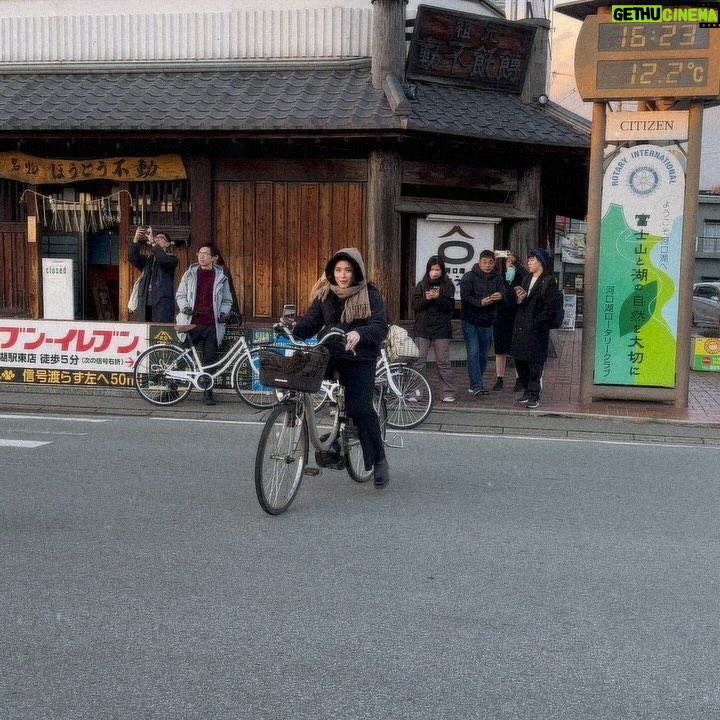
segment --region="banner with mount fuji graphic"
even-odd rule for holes
[[[594,383],[639,386],[674,387],[676,382],[676,356],[680,267],[685,181],[685,172],[681,160],[666,147],[649,144],[642,144],[620,150],[610,158],[604,173],[599,258],[597,324]]]

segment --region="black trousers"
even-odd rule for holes
[[[367,470],[385,458],[385,451],[377,414],[374,408],[373,401],[375,385],[375,369],[376,365],[374,361],[364,361],[346,362],[332,358],[330,366],[331,372],[335,372],[340,381],[345,386],[345,395],[346,413],[353,422],[357,429],[365,464]]]
[[[215,325],[198,325],[188,332],[187,340],[201,349],[202,353],[202,361],[205,366],[213,364],[217,361],[218,351],[218,343]]]
[[[534,399],[539,399],[541,388],[541,380],[545,362],[529,361],[515,359],[515,365],[518,378],[528,397]]]

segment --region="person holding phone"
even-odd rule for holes
[[[179,260],[168,251],[172,243],[167,233],[163,232],[154,233],[152,227],[138,226],[128,252],[128,261],[141,272],[138,294],[138,301],[134,319],[142,322],[169,323],[174,322],[174,299],[173,292],[174,276]],[[150,249],[150,254],[141,254],[140,241],[146,241]]]
[[[437,370],[443,393],[443,403],[455,402],[457,393],[452,371],[449,351],[452,334],[452,315],[455,303],[455,285],[447,275],[444,260],[439,256],[433,255],[427,261],[425,274],[415,288],[413,299],[413,306],[415,313],[414,338],[419,350],[419,356],[415,362],[415,368],[421,373],[425,374],[428,351],[433,346]]]
[[[380,489],[389,483],[389,472],[378,418],[373,405],[376,362],[388,330],[384,303],[378,289],[367,281],[365,266],[360,252],[355,248],[344,248],[335,253],[328,262],[324,272],[311,290],[311,304],[307,311],[293,325],[293,334],[300,339],[307,339],[317,334],[321,337],[332,328],[340,328],[346,332],[344,343],[336,338],[329,339],[325,346],[330,351],[329,377],[338,377],[345,389],[346,411],[357,429],[366,469],[374,468],[374,485]]]
[[[461,323],[467,354],[467,369],[469,381],[469,392],[477,396],[489,395],[483,384],[483,378],[493,337],[493,328],[499,304],[511,305],[515,300],[513,292],[509,288],[504,278],[495,270],[495,255],[493,250],[485,249],[480,252],[478,262],[460,279],[461,315]]]

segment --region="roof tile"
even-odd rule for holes
[[[367,67],[337,65],[330,68],[222,69],[121,71],[10,73],[1,75],[5,95],[0,110],[0,132],[131,131],[240,132],[270,130],[282,131],[345,130],[398,130],[401,120],[393,114],[382,91],[372,88]],[[410,131],[453,134],[491,140],[568,147],[588,147],[588,133],[582,133],[582,124],[565,122],[538,106],[523,104],[517,96],[417,81],[418,97],[412,101],[408,127]]]

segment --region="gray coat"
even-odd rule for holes
[[[225,324],[218,321],[219,317],[230,312],[232,305],[232,297],[227,276],[219,266],[213,266],[215,275],[213,289],[213,307],[218,346],[222,343],[225,331]],[[180,311],[187,307],[194,309],[196,296],[198,264],[194,263],[186,271],[181,279],[175,298]]]

